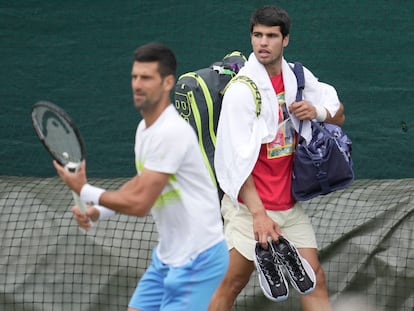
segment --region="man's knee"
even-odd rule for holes
[[[326,279],[324,271],[321,265],[319,264],[318,264],[314,271],[315,271],[316,280],[316,284],[317,288],[318,286],[322,288],[326,288]]]
[[[226,275],[226,276],[223,280],[218,289],[220,292],[220,290],[224,293],[231,296],[236,297],[244,288],[247,285],[248,281],[246,283],[246,278],[244,275],[243,277],[239,276],[230,275]]]

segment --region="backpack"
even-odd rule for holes
[[[352,142],[339,125],[316,122],[311,120],[312,134],[312,138],[308,145],[301,135],[303,121],[300,121],[298,138],[295,150],[293,164],[292,187],[292,193],[297,201],[306,201],[320,195],[324,195],[345,188],[351,184],[354,179],[353,164],[351,156],[352,150]],[[296,97],[296,101],[302,100],[302,92],[305,86],[305,81],[303,67],[301,63],[295,63],[292,69],[296,77],[298,87]]]
[[[177,81],[174,92],[174,103],[175,107],[181,116],[190,124],[197,134],[200,149],[205,163],[213,183],[218,189],[219,199],[224,194],[218,186],[214,169],[214,156],[216,141],[216,132],[224,93],[230,83],[237,80],[247,84],[252,90],[256,99],[256,114],[259,115],[261,102],[260,95],[254,82],[248,77],[236,75],[246,62],[246,58],[240,51],[234,51],[224,56],[222,60],[214,63],[208,67],[181,75]]]

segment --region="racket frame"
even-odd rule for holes
[[[50,102],[46,101],[39,101],[33,105],[32,110],[32,123],[35,131],[39,139],[52,158],[56,160],[61,166],[65,167],[66,163],[65,163],[53,153],[47,144],[40,125],[39,125],[36,117],[35,116],[35,109],[39,107],[43,107],[48,109],[52,111],[56,114],[63,118],[68,124],[74,132],[80,147],[81,155],[80,163],[85,159],[86,150],[84,142],[82,137],[80,131],[71,118],[63,109],[56,105]]]
[[[70,117],[63,109],[49,101],[39,101],[33,105],[31,114],[33,127],[39,139],[42,143],[44,147],[48,152],[54,160],[56,160],[59,164],[70,172],[76,172],[79,168],[80,164],[85,158],[85,145],[79,130],[78,128]],[[43,134],[41,126],[40,126],[36,117],[36,109],[41,107],[46,108],[50,110],[57,115],[66,121],[73,131],[76,137],[79,144],[81,154],[81,158],[79,163],[72,162],[68,162],[64,163],[60,158],[56,157],[56,155],[49,147]],[[77,194],[73,190],[72,192],[73,198],[76,204],[82,213],[86,213],[86,206]]]

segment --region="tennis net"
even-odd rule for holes
[[[72,203],[71,192],[56,178],[12,177],[0,177],[0,233],[1,237],[0,260],[0,304],[3,310],[126,310],[128,302],[137,282],[149,263],[152,248],[157,243],[157,233],[151,216],[140,218],[117,215],[109,220],[99,222],[87,235],[79,230],[70,210]],[[333,303],[348,294],[361,294],[365,302],[383,310],[414,310],[414,294],[411,287],[414,282],[414,179],[396,180],[358,180],[346,190],[311,200],[303,204],[313,222],[319,243],[321,260],[326,273],[329,293]],[[255,273],[248,285],[239,296],[233,310],[272,310],[276,305],[263,297]],[[94,184],[109,189],[114,189],[125,182],[124,178],[90,180]],[[278,310],[299,310],[298,295],[292,290],[289,301],[277,304]]]

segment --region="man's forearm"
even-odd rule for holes
[[[344,110],[344,106],[341,102],[338,110],[334,116],[332,117],[328,111],[326,118],[324,122],[334,124],[341,126],[344,124],[345,118]]]

